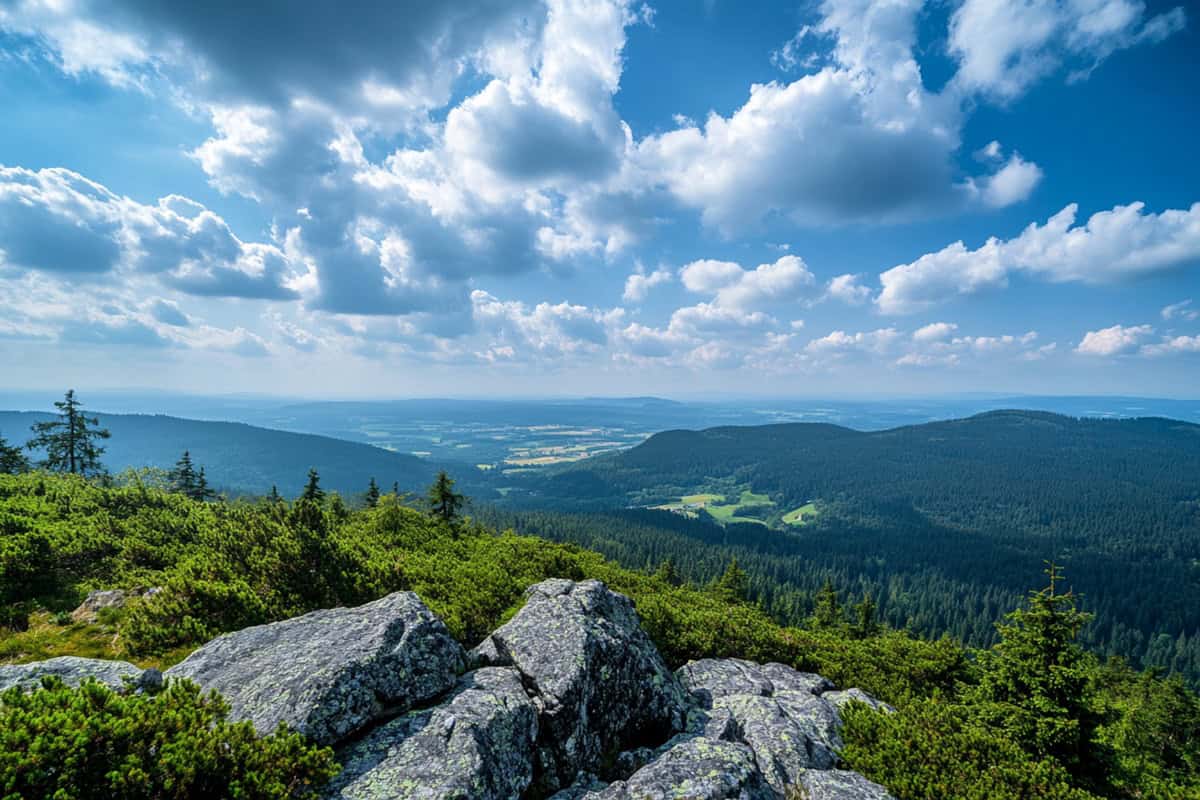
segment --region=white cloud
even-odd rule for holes
[[[1192,303],[1192,299],[1187,299],[1164,307],[1160,312],[1161,316],[1164,320],[1180,319],[1190,321],[1194,321],[1200,318],[1200,311],[1191,307]]]
[[[288,285],[297,276],[285,253],[275,244],[242,242],[220,217],[191,200],[177,196],[165,197],[155,206],[142,205],[64,168],[34,171],[0,166],[0,265],[64,276],[89,276],[94,280],[116,280],[115,275],[152,274],[168,286],[199,295],[284,300],[300,296]]]
[[[1010,271],[1021,271],[1055,282],[1081,281],[1087,283],[1112,282],[1182,267],[1200,260],[1200,202],[1185,210],[1167,210],[1157,214],[1144,212],[1144,203],[1138,202],[1094,214],[1082,225],[1075,225],[1078,206],[1072,203],[1049,219],[1045,225],[1031,224],[1016,238],[1005,241],[993,238],[976,250],[970,250],[960,241],[910,262],[890,269],[879,275],[882,289],[876,301],[883,314],[902,314],[922,310],[957,296],[1006,285]]]
[[[1086,332],[1076,349],[1081,354],[1097,356],[1110,356],[1130,354],[1138,351],[1145,339],[1153,333],[1153,328],[1148,325],[1142,325],[1127,327],[1118,324],[1100,330]]]
[[[1145,346],[1141,351],[1147,355],[1160,356],[1182,354],[1200,353],[1200,335],[1194,336],[1184,336],[1166,337],[1159,343]]]
[[[938,322],[928,324],[914,331],[912,337],[914,341],[924,343],[943,341],[951,337],[958,326],[952,323]]]
[[[1000,170],[982,180],[981,199],[988,206],[995,208],[1003,208],[1027,199],[1040,182],[1044,173],[1037,165],[1023,160],[1019,154],[1014,154]]]
[[[641,302],[646,298],[651,289],[671,281],[673,276],[669,270],[659,269],[648,274],[640,270],[628,276],[624,285],[623,298],[626,302]]]
[[[1146,42],[1158,42],[1185,26],[1185,15],[1181,7],[1147,18],[1142,0],[965,0],[952,15],[949,33],[949,50],[960,63],[953,84],[963,92],[981,92],[1006,101],[1023,93],[1033,82],[1059,68],[1065,60],[1074,67],[1070,77],[1078,80],[1115,51]]]
[[[871,289],[861,284],[861,276],[853,274],[842,274],[830,279],[826,287],[826,296],[850,305],[860,305],[870,298]]]
[[[736,263],[711,260],[701,260],[689,263],[680,270],[680,280],[689,291],[714,295],[714,305],[743,310],[758,307],[798,302],[815,282],[815,278],[801,258],[786,254],[774,262],[762,264],[751,270],[746,270]]]

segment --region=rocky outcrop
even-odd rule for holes
[[[132,598],[146,599],[152,597],[162,591],[162,587],[153,587],[143,591],[138,589],[130,592],[121,589],[99,590],[91,591],[80,605],[70,613],[72,622],[93,623],[98,620],[99,612],[105,609],[117,609],[125,607]]]
[[[627,781],[618,781],[601,790],[584,795],[585,800],[645,800],[649,798],[685,798],[692,800],[777,800],[778,795],[767,785],[757,767],[753,750],[742,744],[696,737],[678,743],[635,773]]]
[[[800,776],[800,782],[805,792],[801,795],[807,800],[894,800],[884,788],[868,780],[858,773],[844,770],[827,770],[823,771],[807,771]]]
[[[43,677],[52,676],[62,680],[67,686],[77,686],[86,680],[94,680],[115,690],[124,691],[129,688],[138,689],[154,689],[162,684],[162,673],[155,669],[144,670],[128,662],[65,656],[28,664],[0,666],[0,692],[16,686],[29,691],[40,687]]]
[[[472,652],[474,662],[512,667],[520,672],[540,714],[537,765],[539,788],[549,792],[570,784],[580,770],[596,771],[606,753],[646,744],[659,744],[684,727],[687,708],[685,695],[642,628],[631,601],[596,581],[548,580],[528,589],[524,608]]]
[[[893,800],[885,789],[840,766],[840,708],[854,700],[886,712],[892,709],[859,689],[836,690],[826,678],[778,665],[726,658],[692,661],[672,674],[641,627],[631,601],[596,581],[550,580],[529,588],[524,608],[467,656],[443,625],[412,593],[397,593],[357,608],[328,610],[219,637],[167,672],[169,677],[187,677],[226,696],[234,718],[249,720],[264,735],[283,723],[323,743],[335,745],[343,770],[325,790],[328,800],[678,800],[782,800],[799,796],[811,800]],[[42,674],[57,674],[71,684],[90,676],[119,687],[127,677],[144,683],[158,674],[121,662],[56,659],[22,667],[0,667],[0,684],[36,688]]]
[[[261,735],[272,732],[281,722],[322,744],[337,744],[377,718],[419,706],[453,687],[464,665],[464,652],[446,628],[412,592],[398,592],[362,606],[318,611],[296,618],[226,634],[206,644],[166,673],[168,677],[190,678],[205,689],[217,689],[231,705],[231,719],[250,721]]]
[[[410,712],[378,728],[340,753],[343,770],[329,789],[329,796],[351,800],[394,798],[502,800],[520,796],[532,782],[534,746],[538,730],[537,714],[516,671],[508,668],[483,668],[464,675],[451,694],[432,709]]]

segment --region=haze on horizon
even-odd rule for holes
[[[1060,2],[861,0],[763,4],[751,15],[742,4],[611,0],[506,0],[412,8],[364,2],[299,7],[285,19],[245,4],[176,4],[152,10],[126,0],[0,0],[0,389],[44,391],[156,388],[186,393],[361,397],[632,395],[866,397],[978,392],[1196,397],[1200,392],[1200,89],[1200,47],[1194,10],[1176,0],[1066,0]]]

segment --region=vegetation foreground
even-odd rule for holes
[[[735,657],[786,663],[871,692],[900,709],[889,717],[859,706],[848,711],[843,760],[903,800],[946,798],[1200,798],[1200,701],[1178,680],[1134,671],[1118,659],[1102,663],[1075,642],[1087,620],[1052,568],[1049,583],[1001,625],[999,643],[985,651],[970,651],[952,640],[927,641],[877,625],[870,600],[845,609],[830,585],[813,598],[814,613],[802,627],[781,627],[746,599],[748,579],[736,563],[707,585],[692,585],[668,562],[652,573],[622,568],[592,551],[527,536],[493,532],[460,517],[462,499],[445,480],[420,511],[393,494],[369,493],[367,508],[352,510],[336,495],[325,496],[314,473],[303,496],[228,503],[155,487],[146,475],[103,484],[77,476],[34,472],[0,478],[0,664],[68,654],[123,658],[164,667],[221,632],[293,616],[316,608],[358,604],[397,590],[414,590],[469,647],[517,610],[525,587],[548,577],[597,578],[634,599],[645,628],[672,666],[700,657]],[[118,694],[92,683],[74,690],[48,680],[46,689],[25,696],[13,689],[0,697],[0,798],[310,798],[337,769],[332,753],[284,730],[260,739],[244,724],[227,722],[224,702],[177,681],[158,694]],[[89,622],[72,622],[69,613],[91,589],[162,590]]]

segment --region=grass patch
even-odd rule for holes
[[[737,503],[709,504],[705,506],[705,511],[716,520],[724,524],[737,523],[749,523],[766,524],[765,520],[750,516],[739,516],[739,511],[753,507],[759,509],[775,505],[768,495],[755,493],[749,490],[742,490]]]
[[[140,667],[165,669],[182,660],[193,648],[187,647],[169,651],[158,657],[132,659],[119,647],[117,615],[110,614],[104,619],[95,623],[74,622],[59,624],[50,612],[40,611],[29,615],[29,627],[24,631],[9,633],[0,630],[0,664],[19,664],[65,656],[131,661]]]
[[[783,516],[783,520],[784,524],[801,526],[813,522],[817,517],[819,513],[815,504],[811,502],[789,512]]]

